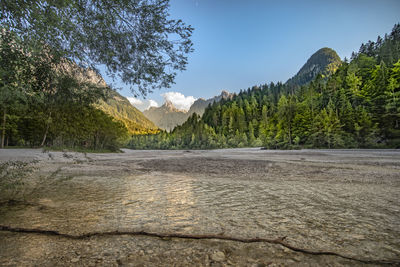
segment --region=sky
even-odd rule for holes
[[[192,38],[194,45],[194,52],[189,55],[187,70],[178,73],[174,84],[169,88],[163,88],[147,95],[146,99],[133,97],[129,87],[117,82],[116,86],[124,88],[119,92],[130,99],[133,104],[141,110],[154,106],[160,106],[167,100],[171,101],[177,108],[186,109],[198,98],[209,98],[220,94],[221,90],[236,92],[253,86],[272,82],[285,81],[294,75],[314,52],[323,47],[333,48],[342,59],[349,58],[353,51],[358,51],[361,44],[390,32],[394,25],[400,22],[400,0],[336,0],[332,1],[322,0],[309,1],[287,0],[274,1],[264,0],[170,0],[170,14],[172,19],[181,19],[195,29]],[[107,82],[112,80],[105,76]]]

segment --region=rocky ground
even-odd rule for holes
[[[0,232],[0,266],[76,266],[299,266],[320,265],[324,266],[359,265],[379,265],[400,263],[400,150],[319,150],[273,151],[257,149],[230,149],[206,151],[140,151],[124,150],[124,153],[90,154],[67,152],[50,152],[30,149],[0,150],[0,225],[4,228]],[[147,236],[137,234],[138,231],[186,236],[211,235],[244,239],[260,238],[284,240],[282,244],[271,242],[246,243],[230,240]],[[34,229],[35,233],[20,232],[21,230]],[[322,256],[309,253],[323,251]],[[124,235],[111,233],[124,230]],[[88,237],[83,236],[89,233],[99,233]],[[16,231],[7,231],[4,227],[10,227]],[[47,231],[58,231],[54,235]]]

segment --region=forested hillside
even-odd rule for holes
[[[117,92],[109,89],[109,94],[106,100],[100,100],[96,107],[101,110],[108,114],[117,120],[123,122],[130,134],[153,134],[159,131],[158,127],[151,121],[144,116],[143,113],[133,106],[131,104],[128,99],[122,96]]]
[[[322,148],[341,148],[400,147],[400,25],[396,24],[389,35],[383,38],[379,37],[376,42],[369,41],[366,45],[362,45],[358,52],[353,54],[350,63],[346,59],[340,66],[336,63],[330,75],[320,71],[314,80],[294,90],[287,89],[292,84],[272,83],[253,87],[241,92],[230,100],[223,100],[208,107],[202,117],[194,114],[181,126],[176,127],[170,134],[163,132],[157,135],[134,136],[130,143],[131,148],[211,148],[257,146],[264,146],[268,148],[295,148],[299,147]]]
[[[302,67],[295,76],[288,80],[285,84],[291,87],[299,87],[306,84],[310,82],[319,74],[323,75],[324,77],[329,76],[335,72],[342,63],[341,59],[333,49],[325,47],[319,50],[312,55]]]
[[[74,77],[82,82],[85,82],[100,86],[104,89],[104,98],[100,97],[93,105],[94,107],[103,111],[118,121],[122,122],[126,127],[130,135],[131,134],[139,134],[156,133],[159,131],[158,127],[154,125],[154,123],[149,120],[136,108],[130,104],[129,100],[121,95],[116,91],[110,88],[103,79],[101,75],[92,70],[79,68],[75,63],[70,62],[67,67],[76,70],[72,73]]]
[[[0,1],[0,122],[1,138],[0,147],[11,146],[41,146],[116,150],[131,133],[142,133],[158,131],[146,118],[136,116],[136,110],[101,82],[92,83],[91,78],[97,79],[91,74],[98,68],[104,69],[108,76],[130,88],[132,93],[145,95],[154,89],[168,87],[173,84],[178,71],[184,71],[188,61],[187,55],[193,51],[191,37],[193,28],[179,19],[172,18],[169,13],[169,1],[27,1]]]
[[[215,103],[213,102],[218,102],[222,100],[228,100],[232,98],[233,96],[234,95],[225,90],[222,90],[220,95],[207,99],[200,98],[195,101],[190,108],[188,112],[188,117],[195,113],[201,116],[202,116],[205,111],[205,110],[209,105]]]
[[[0,35],[0,84],[1,128],[1,147],[14,146],[44,146],[73,148],[78,147],[95,150],[100,149],[115,150],[129,137],[129,133],[155,133],[157,128],[123,98],[119,94],[108,88],[103,79],[92,70],[81,68],[74,63],[52,53],[51,48],[41,46],[37,47],[24,45],[17,35],[2,28]]]

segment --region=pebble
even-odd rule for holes
[[[220,262],[225,260],[225,254],[223,252],[219,251],[215,252],[211,255],[211,258],[213,261]]]
[[[71,261],[73,263],[75,263],[79,261],[80,259],[80,257],[75,257],[77,258],[72,258]]]

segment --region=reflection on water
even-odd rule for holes
[[[4,206],[0,208],[0,223],[19,226],[55,229],[66,232],[78,233],[94,231],[117,230],[152,230],[167,229],[179,231],[190,230],[198,223],[197,217],[201,216],[196,209],[196,199],[193,187],[197,183],[191,177],[180,175],[157,174],[151,175],[98,178],[82,176],[44,188],[36,193],[29,202],[37,203],[37,205],[15,206]],[[197,184],[197,189],[201,188]]]
[[[192,185],[194,180],[189,177],[180,175],[178,176],[156,174],[155,176],[146,175],[137,177],[127,177],[124,184],[121,188],[121,192],[116,200],[119,205],[119,214],[115,216],[118,218],[118,225],[126,229],[142,229],[140,230],[151,229],[156,230],[162,228],[166,228],[176,230],[189,230],[196,222],[196,209],[190,208],[195,206]]]
[[[290,236],[292,241],[308,247],[329,248],[343,244],[362,250],[364,245],[370,252],[381,241],[395,248],[400,246],[398,240],[392,238],[399,234],[397,215],[390,210],[397,205],[390,200],[395,192],[387,192],[387,196],[377,194],[372,187],[347,187],[340,183],[296,181],[232,179],[228,178],[212,178],[205,176],[153,172],[140,175],[102,177],[80,176],[44,187],[39,190],[27,200],[35,205],[0,206],[0,224],[19,227],[51,229],[73,234],[98,231],[133,230],[143,230],[153,232],[214,233],[222,233],[233,236],[252,237],[258,236],[269,237]]]
[[[81,176],[42,189],[35,194],[30,201],[39,204],[26,206],[2,207],[0,223],[28,227],[37,227],[49,229],[57,229],[62,232],[79,233],[95,231],[130,230],[162,231],[216,233],[233,231],[239,227],[247,226],[243,233],[253,229],[258,231],[269,228],[265,226],[271,223],[271,219],[277,220],[276,216],[282,218],[285,214],[279,215],[275,211],[281,212],[283,207],[278,205],[278,210],[269,204],[272,200],[275,206],[280,203],[279,188],[272,183],[266,184],[241,180],[196,178],[180,174],[175,174],[154,172],[146,175],[135,176],[98,178],[93,177]]]

